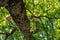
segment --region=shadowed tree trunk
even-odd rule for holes
[[[15,22],[17,26],[22,32],[24,36],[25,40],[31,40],[31,36],[33,32],[30,32],[30,19],[29,21],[26,15],[26,11],[25,4],[23,1],[24,0],[0,0],[0,6],[2,6],[6,8],[9,12],[12,18]],[[14,29],[11,33],[11,34],[5,34],[8,36],[12,34],[16,31]],[[38,28],[39,30],[38,26],[34,33],[39,31]],[[7,38],[6,37],[6,39],[7,39]]]
[[[26,39],[27,40],[31,40],[31,36],[30,29],[30,21],[27,19],[26,14],[25,4],[24,4],[23,0],[11,0],[8,2],[8,6],[6,7],[9,11],[9,13],[10,13],[12,17],[19,29],[23,32],[24,36]]]
[[[27,17],[26,15],[25,2],[24,4],[23,0],[0,0],[0,6],[4,6],[7,10],[8,9],[9,12],[12,18],[15,22],[17,26],[22,32],[25,38],[25,40],[31,40],[30,25],[30,22]]]

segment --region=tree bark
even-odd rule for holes
[[[9,10],[10,15],[11,13],[12,18],[15,22],[18,27],[22,32],[24,34],[25,40],[31,40],[31,39],[30,26],[30,22],[27,17],[26,15],[26,11],[24,2],[21,0],[11,0],[7,2],[8,6],[5,7]]]

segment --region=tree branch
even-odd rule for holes
[[[12,33],[6,33],[6,36],[5,40],[7,40],[7,38],[13,34],[16,30],[16,27],[14,27],[14,29],[10,32]]]
[[[39,32],[40,30],[40,25],[39,21],[33,20],[31,21],[36,24],[36,30],[30,30],[30,32],[34,34]]]
[[[0,34],[5,34],[7,33],[0,32]]]
[[[5,34],[6,36],[5,40],[7,40],[7,38],[13,34],[16,30],[16,27],[14,27],[14,29],[10,32],[12,33],[8,33],[0,32],[0,34]]]
[[[36,30],[33,32],[34,34],[39,32],[40,31],[40,27],[39,22],[36,22]]]
[[[27,8],[26,9],[32,14],[31,18],[34,18],[32,17],[36,18],[45,17],[51,19],[60,19],[60,18],[54,17],[50,17],[46,15],[46,16],[41,15],[39,16],[35,16],[32,11]],[[47,10],[45,11],[47,12],[49,10],[51,10],[49,9]]]

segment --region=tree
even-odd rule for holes
[[[27,17],[26,15],[26,11],[25,4],[23,1],[24,0],[4,0],[6,1],[1,0],[1,2],[0,0],[1,4],[0,2],[1,6],[7,7],[5,8],[8,9],[10,14],[18,27],[23,33],[25,38],[27,39],[25,40],[31,40],[31,35],[32,35],[30,31],[30,22]],[[7,37],[15,32],[16,28],[10,33],[11,34],[6,33],[7,36],[5,37]]]
[[[25,6],[23,0],[10,0],[12,1],[8,0],[10,1],[6,0],[1,2],[4,2],[1,4],[4,6],[3,4],[6,3],[6,1],[8,6],[5,6],[6,7],[9,11],[13,19],[16,23],[19,28],[23,33],[26,38],[26,40],[30,40],[30,36],[31,34],[29,30],[30,30],[30,26],[29,28],[30,24],[29,20],[26,18],[26,11]],[[8,37],[10,34],[7,34]],[[15,31],[14,29],[13,31]],[[5,4],[5,5],[6,5],[7,4]],[[12,33],[11,32],[11,34],[12,34]]]
[[[59,10],[60,7],[57,0],[52,0],[54,1],[50,0],[34,0],[36,1],[33,0],[29,1],[31,0],[26,0],[26,3],[25,0],[1,0],[0,2],[0,6],[4,6],[9,12],[11,16],[8,16],[7,19],[9,22],[8,18],[12,17],[12,19],[13,19],[15,23],[15,27],[14,28],[11,32],[12,33],[0,33],[1,34],[5,34],[6,35],[6,39],[5,40],[17,30],[16,28],[19,28],[22,32],[23,33],[26,40],[32,40],[31,37],[33,33],[36,33],[40,31],[41,35],[39,33],[40,36],[43,35],[41,36],[48,40],[52,40],[50,39],[54,40],[54,36],[55,36],[53,32],[55,32],[54,27],[54,26],[58,26],[59,25],[54,25],[54,24],[58,18],[59,20],[60,18],[59,14],[60,12],[59,13],[60,8]],[[32,24],[37,27],[36,28],[35,30],[31,30],[30,25],[31,24],[32,26]],[[28,15],[27,13],[32,13]],[[33,36],[34,40],[37,40],[34,38]],[[40,40],[42,39],[37,39]],[[43,38],[42,40],[44,40]],[[55,16],[55,14],[56,14],[56,15]],[[28,17],[27,18],[27,16],[28,16]],[[42,30],[42,31],[41,32],[41,30]]]

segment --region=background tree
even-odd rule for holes
[[[4,0],[6,1],[1,0],[0,2],[0,6],[2,6],[4,7],[1,7],[0,12],[1,12],[0,14],[1,16],[0,17],[1,19],[0,24],[1,28],[0,26],[1,31],[0,34],[5,34],[6,37],[5,40],[7,39],[10,40],[21,40],[19,39],[23,40],[23,34],[24,36],[26,39],[27,40],[59,40],[60,39],[59,36],[60,38],[59,32],[60,32],[59,28],[60,24],[59,19],[60,21],[60,11],[59,13],[60,9],[60,4],[58,0],[22,0],[24,1],[20,0]],[[4,35],[1,35],[0,37],[2,38],[3,37],[4,39]],[[12,16],[12,20],[11,18]],[[9,13],[11,14],[8,14]],[[7,16],[8,15],[10,16]]]

